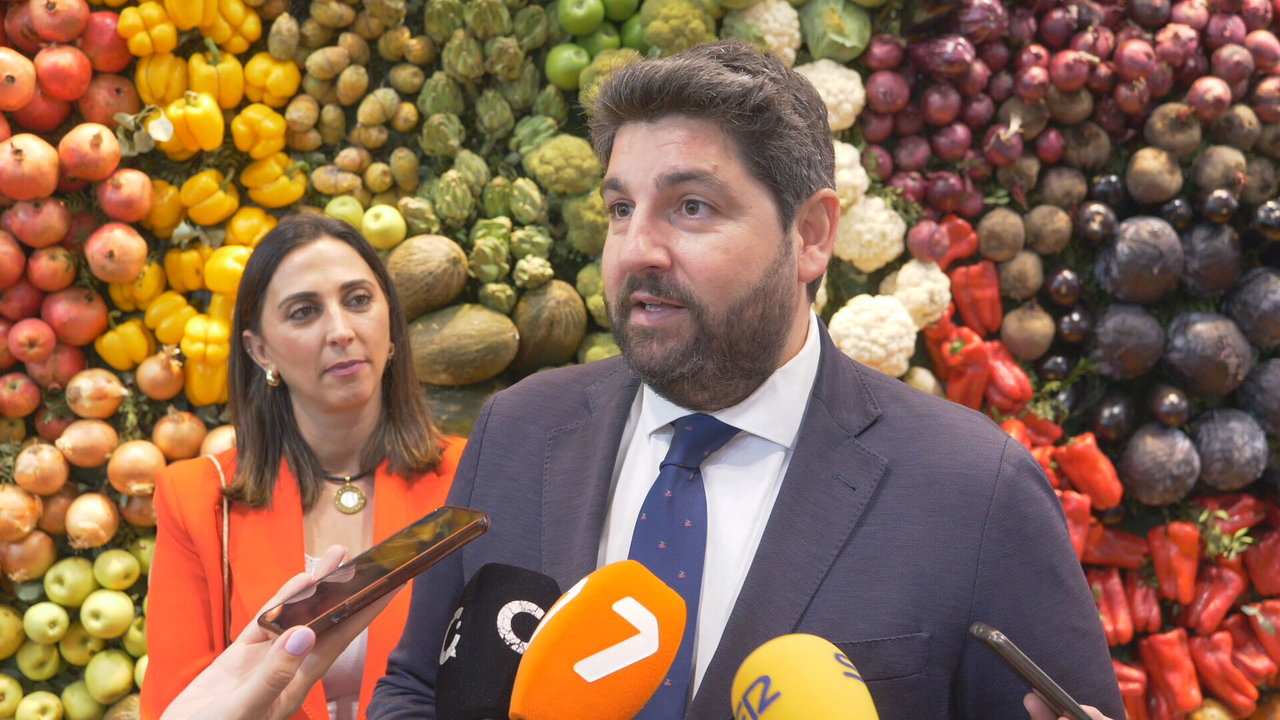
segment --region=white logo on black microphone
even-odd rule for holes
[[[499,636],[509,648],[518,654],[523,655],[527,649],[528,642],[520,638],[513,630],[513,620],[517,615],[526,614],[533,616],[535,620],[541,620],[544,615],[544,610],[534,603],[526,600],[514,600],[503,606],[497,614],[497,629]]]
[[[461,635],[461,617],[464,611],[464,607],[459,607],[455,612],[450,622],[449,628],[446,633],[439,659],[439,664],[443,665],[448,659],[457,657],[457,648]]]

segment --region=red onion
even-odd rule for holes
[[[962,217],[973,220],[981,216],[985,210],[985,197],[982,191],[971,181],[965,178],[961,200],[955,212]]]
[[[1107,19],[1106,6],[1091,0],[1069,0],[1066,4],[1068,11],[1074,15],[1077,27],[1088,27],[1104,25]]]
[[[978,94],[966,99],[963,104],[960,117],[973,131],[986,127],[995,115],[996,108],[992,97],[986,94]]]
[[[1112,2],[1101,5],[1102,19],[1099,24],[1114,31],[1126,22],[1125,9],[1123,3],[1119,4]]]
[[[1076,50],[1066,49],[1055,54],[1051,61],[1049,69],[1050,79],[1054,86],[1064,93],[1071,93],[1083,87],[1088,79],[1090,68],[1089,56]]]
[[[1076,30],[1076,19],[1066,7],[1055,7],[1042,16],[1039,23],[1039,37],[1045,45],[1055,50],[1067,47],[1073,34]]]
[[[1014,76],[1013,92],[1026,103],[1034,103],[1044,98],[1047,93],[1050,83],[1050,77],[1048,72],[1045,68],[1038,66],[1031,66],[1021,70]]]
[[[1248,30],[1240,16],[1221,13],[1214,13],[1210,17],[1204,32],[1205,45],[1210,52],[1230,43],[1242,44]]]
[[[1109,95],[1096,100],[1091,120],[1110,135],[1117,136],[1126,128],[1126,117],[1121,111],[1114,98]]]
[[[991,71],[998,72],[1002,70],[1007,66],[1011,59],[1011,52],[1008,46],[1000,41],[994,41],[982,44],[978,50],[980,60],[985,63]]]
[[[1232,94],[1231,89],[1227,82],[1219,78],[1209,75],[1204,75],[1193,82],[1185,98],[1185,102],[1192,107],[1194,113],[1202,125],[1208,126],[1228,109],[1232,101]]]
[[[1131,23],[1126,23],[1116,31],[1116,39],[1117,47],[1128,40],[1135,39],[1147,40],[1151,37],[1148,32],[1136,25]]]
[[[1252,107],[1260,120],[1267,123],[1275,123],[1280,122],[1280,77],[1273,76],[1262,79],[1254,89],[1252,100]]]
[[[893,116],[894,122],[894,133],[900,137],[907,137],[920,134],[924,129],[924,122],[923,113],[918,102],[913,101],[908,103],[904,109]]]
[[[1017,56],[1015,60],[1015,70],[1021,70],[1027,67],[1034,66],[1039,66],[1047,69],[1051,56],[1049,50],[1042,45],[1036,44],[1031,44],[1022,49]]]
[[[1171,5],[1169,0],[1132,0],[1128,5],[1128,16],[1139,24],[1147,28],[1154,29],[1164,26],[1168,22],[1171,15]]]
[[[983,182],[990,178],[993,172],[991,165],[987,162],[976,149],[970,148],[958,166],[964,170],[967,177],[976,182]]]
[[[1058,129],[1051,127],[1042,132],[1035,140],[1035,152],[1040,161],[1046,165],[1057,163],[1065,154],[1066,146],[1064,137]]]
[[[1114,87],[1118,79],[1114,69],[1114,64],[1110,61],[1104,61],[1094,66],[1091,70],[1086,84],[1090,91],[1098,95],[1109,94]]]
[[[894,124],[893,115],[883,115],[868,111],[859,114],[859,122],[863,137],[866,141],[875,143],[882,142],[890,138],[893,134]]]
[[[1172,92],[1174,85],[1174,72],[1172,68],[1168,63],[1162,62],[1158,62],[1154,71],[1147,79],[1147,84],[1150,94],[1153,99],[1163,98]]]
[[[997,40],[1005,36],[1009,29],[1009,18],[1003,4],[998,0],[962,0],[954,17],[960,33],[975,43],[981,43],[992,40]]]
[[[1213,0],[1212,5],[1217,12],[1232,14],[1238,14],[1242,6],[1242,0]]]
[[[1157,58],[1175,67],[1180,67],[1198,49],[1199,41],[1198,33],[1190,26],[1178,23],[1171,23],[1160,30],[1155,37],[1155,51]]]
[[[904,198],[917,203],[923,202],[926,194],[927,184],[923,176],[918,172],[897,171],[891,176],[887,184],[891,187],[898,189]]]
[[[1115,48],[1115,33],[1105,26],[1092,26],[1074,35],[1070,47],[1081,52],[1089,54],[1100,59],[1107,59],[1111,56]]]
[[[946,235],[936,221],[924,219],[917,222],[907,233],[907,247],[912,256],[924,262],[935,262],[944,256],[949,249],[949,242]]]
[[[1207,0],[1181,0],[1173,5],[1170,19],[1173,22],[1187,25],[1198,31],[1206,28],[1210,14]]]
[[[1280,40],[1271,32],[1267,30],[1255,30],[1246,36],[1244,45],[1249,51],[1253,58],[1256,67],[1265,71],[1277,66],[1280,62]]]
[[[864,168],[869,174],[882,182],[886,181],[894,172],[893,160],[888,151],[882,146],[875,144],[871,144],[862,152],[861,159]]]
[[[992,72],[982,60],[976,60],[970,67],[969,72],[962,78],[956,81],[956,87],[963,96],[971,96],[982,92],[986,89]]]
[[[1120,44],[1116,51],[1114,59],[1116,72],[1122,80],[1132,81],[1148,77],[1154,69],[1156,62],[1155,52],[1150,43],[1141,39],[1129,39]]]
[[[1208,72],[1209,66],[1209,59],[1203,52],[1197,51],[1191,55],[1175,73],[1175,83],[1179,86],[1190,86],[1194,81]]]
[[[871,74],[865,85],[867,105],[873,112],[889,115],[896,113],[904,108],[910,99],[910,88],[905,80],[901,76],[894,72],[886,70],[880,70]]]
[[[921,99],[922,110],[926,124],[936,127],[940,127],[950,124],[959,116],[962,104],[962,98],[959,92],[952,85],[944,83],[938,83],[926,89]]]
[[[1126,114],[1133,115],[1140,114],[1150,101],[1151,95],[1145,79],[1120,82],[1113,91],[1113,96],[1120,110]]]
[[[1013,87],[1013,77],[1011,73],[1005,70],[994,74],[988,83],[986,92],[995,102],[1002,102],[1012,95]]]
[[[1031,8],[1020,7],[1013,10],[1010,16],[1010,24],[1008,34],[1008,38],[1014,46],[1024,46],[1034,42],[1038,27],[1035,12]]]
[[[1023,153],[1023,139],[1018,130],[1002,123],[990,127],[983,138],[982,147],[983,156],[992,166],[1001,167],[1013,164]]]
[[[1250,86],[1250,80],[1246,78],[1237,82],[1230,84],[1233,102],[1236,103],[1242,102],[1248,97]]]
[[[976,59],[976,48],[967,38],[956,35],[950,35],[913,43],[908,46],[907,51],[912,62],[919,68],[937,77],[948,79],[963,77],[968,71],[970,66]]]
[[[1255,66],[1252,54],[1241,44],[1225,44],[1213,52],[1210,59],[1210,66],[1213,74],[1225,80],[1231,85],[1247,79],[1254,73]]]
[[[964,181],[955,173],[944,171],[929,173],[926,194],[926,201],[929,206],[943,213],[954,212],[961,206],[966,190]]]
[[[1266,29],[1271,26],[1273,18],[1273,10],[1270,0],[1243,0],[1239,13],[1247,29],[1251,31]]]
[[[867,67],[871,70],[892,70],[901,65],[905,54],[905,50],[900,40],[892,35],[886,34],[877,34],[871,38],[864,56]]]
[[[893,153],[894,167],[904,171],[921,171],[926,167],[931,156],[931,151],[929,142],[919,135],[902,138],[898,143]]]
[[[963,158],[965,153],[972,145],[972,133],[968,126],[959,122],[955,122],[933,133],[930,138],[929,145],[938,158],[946,162],[954,162]]]

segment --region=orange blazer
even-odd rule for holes
[[[219,476],[210,458],[202,457],[172,464],[158,475],[154,500],[157,519],[157,536],[149,580],[147,626],[149,667],[141,698],[141,718],[154,720],[228,643],[224,635],[221,545],[222,511]],[[231,504],[229,555],[231,594],[231,631],[233,640],[286,581],[304,570],[303,513],[297,484],[283,460],[270,508],[250,509],[239,503]],[[374,543],[379,542],[444,503],[466,440],[450,437],[438,470],[411,483],[388,473],[385,463],[376,470],[374,485]],[[409,612],[410,593],[402,591],[370,625],[358,716],[363,720],[376,681],[385,673],[387,657],[398,642]],[[322,684],[317,682],[292,720],[329,720]],[[235,476],[235,449],[219,454],[229,484]]]

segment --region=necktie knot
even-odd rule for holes
[[[702,412],[682,417],[673,422],[674,432],[670,446],[661,466],[675,465],[690,470],[698,469],[704,460],[738,434],[740,430]]]

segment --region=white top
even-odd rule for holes
[[[322,681],[331,720],[356,720],[358,713],[359,698],[367,646],[367,629],[346,647],[323,677]],[[311,574],[319,561],[316,557],[304,554],[306,571]]]
[[[811,314],[806,340],[800,352],[775,372],[747,398],[737,405],[709,414],[743,431],[705,461],[701,468],[707,499],[708,535],[694,656],[694,676],[690,692],[695,692],[717,647],[750,566],[788,468],[819,363],[820,351],[816,315]],[[668,450],[673,431],[669,423],[694,411],[676,406],[645,385],[634,400],[622,437],[614,471],[612,500],[605,520],[598,562],[601,566],[628,558],[635,520]]]

